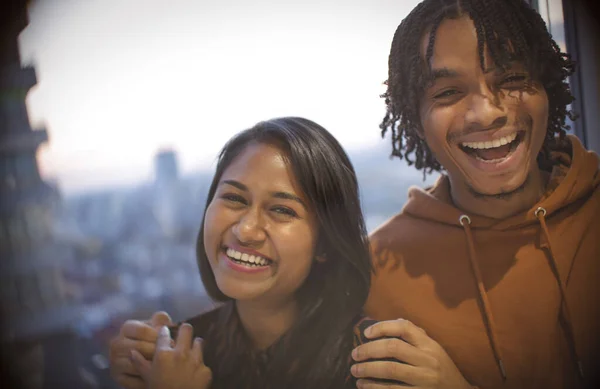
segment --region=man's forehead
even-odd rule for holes
[[[423,36],[420,47],[420,53],[422,58],[431,65],[438,52],[445,56],[452,55],[456,56],[459,60],[467,56],[465,52],[476,58],[480,64],[483,56],[484,70],[486,73],[505,70],[511,68],[517,68],[524,65],[524,60],[516,55],[514,46],[510,39],[502,39],[493,31],[491,35],[499,39],[493,43],[494,50],[496,55],[492,56],[490,50],[490,46],[486,37],[478,34],[473,20],[468,15],[457,18],[448,18],[441,21],[436,31],[432,41],[431,40],[431,27]],[[428,47],[431,41],[433,45],[430,54],[432,58],[426,58]],[[502,63],[495,63],[493,56],[497,60],[502,57]],[[480,45],[483,45],[482,53],[480,50]],[[477,53],[477,55],[472,55],[472,53]],[[484,39],[483,43],[480,39]]]

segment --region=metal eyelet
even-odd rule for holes
[[[471,224],[471,220],[469,216],[467,215],[461,215],[459,219],[460,224],[463,226],[465,225],[465,220],[466,222],[466,223],[470,225]]]
[[[541,214],[542,212],[542,216],[545,217],[547,213],[547,212],[543,207],[539,207],[535,210],[534,214],[537,218],[540,212]]]

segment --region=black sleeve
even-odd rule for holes
[[[194,338],[196,337],[205,338],[208,332],[211,325],[217,320],[219,308],[217,308],[210,311],[206,312],[185,320],[169,327],[172,339],[176,339],[179,327],[184,323],[192,324],[193,330],[193,334]]]

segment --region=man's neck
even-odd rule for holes
[[[549,178],[549,174],[537,169],[529,175],[528,179],[522,187],[508,194],[498,195],[481,195],[475,193],[464,185],[453,185],[451,179],[450,190],[452,200],[456,207],[471,215],[477,215],[497,219],[504,219],[529,209],[538,202],[545,192],[547,183]]]
[[[298,315],[298,309],[295,301],[289,301],[276,304],[261,304],[250,301],[236,301],[236,308],[242,324],[248,335],[252,341],[256,349],[262,350],[270,346],[289,330],[296,320]]]

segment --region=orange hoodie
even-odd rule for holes
[[[469,382],[481,388],[579,388],[597,378],[597,369],[600,359],[600,180],[598,155],[585,150],[577,138],[568,136],[572,147],[553,154],[561,162],[553,170],[546,193],[531,209],[503,220],[465,214],[454,206],[450,198],[448,177],[444,176],[430,189],[410,188],[408,201],[401,213],[392,218],[373,233],[371,238],[375,273],[366,310],[367,315],[382,320],[405,318],[426,330],[429,336],[441,344]]]

